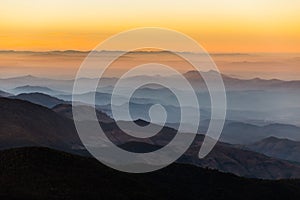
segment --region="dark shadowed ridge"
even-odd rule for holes
[[[73,147],[81,144],[76,132],[73,121],[64,117],[45,107],[25,101],[14,99],[0,98],[0,108],[1,112],[0,119],[0,148],[9,148],[21,146],[45,146],[60,149],[72,149]]]
[[[197,200],[202,199],[229,199],[233,200],[238,199],[250,200],[257,199],[300,199],[300,184],[299,180],[264,181],[262,180],[241,178],[231,174],[221,173],[215,170],[204,169],[184,164],[173,164],[161,170],[155,172],[143,174],[132,174],[119,172],[103,165],[94,159],[77,156],[45,148],[21,148],[0,151],[0,167],[1,171],[0,176],[0,195],[1,199],[62,199],[70,200],[93,199],[193,199]]]

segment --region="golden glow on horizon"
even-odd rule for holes
[[[74,1],[68,0],[63,1],[55,0],[3,0],[0,4],[0,49],[29,50],[63,50],[67,49],[88,50],[92,49],[100,42],[114,34],[133,28],[148,26],[163,27],[173,29],[184,33],[195,39],[206,49],[211,52],[300,52],[300,1],[294,0],[246,0],[242,1],[230,0],[217,0],[163,1],[155,0],[147,2],[134,0],[130,1],[122,0],[109,1],[83,0]]]

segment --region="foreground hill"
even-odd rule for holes
[[[97,199],[200,199],[204,200],[209,199],[242,199],[246,200],[259,199],[300,199],[300,180],[295,180],[265,181],[256,179],[251,179],[241,178],[231,174],[220,173],[220,172],[182,164],[174,164],[166,168],[155,172],[143,174],[129,174],[116,171],[105,166],[93,159],[73,155],[45,148],[21,148],[0,151],[0,167],[1,171],[0,176],[0,199],[67,199],[65,200]]]
[[[203,159],[198,159],[198,152],[201,146],[202,140],[201,136],[198,136],[195,141],[187,151],[184,155],[179,158],[177,162],[180,163],[190,164],[201,167],[205,168],[216,169],[223,172],[228,172],[233,173],[240,176],[251,178],[277,179],[288,178],[300,178],[300,165],[298,164],[274,158],[258,153],[246,150],[240,149],[235,148],[230,145],[221,142],[217,143],[213,150]],[[148,143],[128,142],[119,146],[124,149],[135,152],[145,152],[156,150],[162,146],[156,145],[152,145]]]
[[[72,149],[74,145],[77,146],[80,142],[75,129],[73,121],[62,116],[45,107],[25,101],[14,99],[0,98],[0,108],[1,112],[0,119],[0,148],[8,148],[22,146],[44,146],[61,149]]]

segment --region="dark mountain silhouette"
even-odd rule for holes
[[[203,135],[198,134],[190,148],[188,150],[178,161],[179,162],[187,163],[203,167],[206,167],[226,172],[230,172],[242,176],[267,179],[290,178],[296,178],[300,177],[300,165],[298,164],[273,158],[247,150],[242,149],[226,143],[218,142],[217,144],[209,155],[203,159],[198,159],[198,153],[204,137]],[[173,137],[177,133],[174,129],[166,127],[159,133],[153,137],[145,139],[131,139],[125,136],[121,132],[115,125],[111,124],[110,129],[114,131],[109,136],[113,142],[126,150],[142,153],[145,153],[151,151],[156,150],[167,144]],[[138,120],[136,123],[144,125],[148,125],[142,120]]]
[[[8,97],[13,95],[9,93],[4,91],[0,90],[0,97]]]
[[[227,145],[223,143],[218,143],[213,150],[208,156],[201,160],[195,159],[197,155],[195,153],[199,147],[195,146],[189,149],[189,151],[180,159],[186,163],[192,163],[198,166],[211,168],[219,170],[225,172],[231,172],[237,175],[248,177],[269,179],[292,178],[298,178],[300,175],[300,165],[294,163],[273,158],[257,153],[250,151],[245,150],[237,151],[236,148]]]
[[[10,98],[23,100],[31,102],[35,104],[41,105],[46,107],[51,108],[59,104],[68,103],[63,100],[50,96],[46,94],[40,93],[24,93],[17,95]]]
[[[198,159],[198,153],[201,146],[204,137],[200,135],[196,137],[196,138],[193,144],[188,150],[177,162],[181,163],[192,164],[200,167],[207,168],[216,169],[220,171],[233,173],[237,175],[252,178],[276,179],[285,178],[300,178],[300,165],[291,162],[280,160],[273,158],[257,153],[248,150],[238,149],[228,144],[219,142],[209,154],[203,159]],[[162,146],[155,144],[144,143],[138,142],[132,142],[134,141],[123,144],[119,146],[126,150],[141,153],[152,151],[160,148]]]
[[[41,146],[59,149],[65,151],[87,155],[84,150],[79,151],[82,147],[72,120],[45,107],[25,101],[13,99],[0,98],[0,107],[1,111],[0,120],[0,148],[5,149],[14,147],[29,146]],[[199,160],[197,156],[203,137],[202,135],[198,135],[193,146],[191,148],[180,161],[181,162],[218,169],[223,171],[230,172],[243,176],[251,177],[270,178],[270,179],[283,178],[300,177],[300,170],[299,165],[276,159],[271,159],[260,154],[236,148],[228,144],[220,143],[211,153],[209,157],[203,161]],[[145,139],[137,139],[123,133],[114,122],[110,123],[106,123],[100,122],[103,129],[107,135],[115,144],[120,145],[129,142],[147,143],[148,147],[143,151],[151,150],[148,145],[153,145],[157,148],[165,145],[173,138],[177,131],[171,128],[165,127],[155,136]],[[139,120],[136,124],[147,123]],[[119,123],[129,123],[124,121]]]
[[[246,149],[264,154],[268,156],[281,159],[298,162],[300,163],[300,142],[291,140],[274,137],[271,137],[264,139],[255,143],[248,145],[245,146]]]
[[[264,180],[241,178],[231,174],[221,173],[215,170],[210,170],[183,164],[173,164],[159,171],[143,174],[131,174],[119,172],[103,165],[94,159],[77,156],[45,148],[21,148],[0,151],[0,167],[1,171],[0,176],[0,195],[1,199],[64,199],[68,200],[91,199],[199,199],[233,199],[252,199],[300,199],[300,184],[299,180],[264,181]]]
[[[72,120],[66,118],[45,107],[25,101],[13,99],[0,98],[0,108],[1,112],[0,119],[0,148],[9,148],[21,146],[45,146],[60,149],[70,149],[81,144],[78,137]]]

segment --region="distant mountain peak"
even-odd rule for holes
[[[268,137],[260,141],[260,142],[265,143],[269,143],[284,142],[296,142],[296,141],[285,138],[281,138],[273,136],[269,136],[271,137]]]
[[[31,75],[27,75],[23,77],[32,78],[37,78],[35,76]]]
[[[282,140],[283,139],[278,138],[274,136],[269,136],[271,137],[268,137],[262,140],[262,141],[267,142],[274,142]]]
[[[187,74],[197,74],[201,73],[202,75],[202,73],[211,74],[219,74],[221,73],[215,70],[211,70],[213,69],[206,71],[202,71],[200,72],[196,70],[191,70],[184,73]]]
[[[58,99],[58,98],[50,96],[50,95],[38,92],[34,92],[32,93],[23,93],[16,95],[16,97],[25,96],[41,96],[50,98],[54,99]]]
[[[31,79],[29,80],[34,79],[38,79],[38,77],[31,75],[26,75],[24,76],[17,77],[15,78],[27,79]]]
[[[134,121],[134,123],[140,126],[146,126],[150,124],[150,123],[142,119],[138,119]]]
[[[14,88],[17,89],[40,89],[53,90],[49,88],[44,86],[40,86],[28,85],[23,85],[25,86],[21,86]]]
[[[190,79],[202,79],[202,76],[213,77],[219,76],[220,75],[224,78],[232,78],[230,77],[225,75],[220,72],[216,71],[217,70],[202,71],[200,72],[196,70],[190,70],[192,71],[188,71],[182,75],[184,75],[184,76]]]

